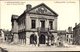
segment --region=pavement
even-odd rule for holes
[[[80,51],[80,46],[76,45],[69,45],[62,47],[49,46],[39,46],[41,47],[36,46],[32,46],[20,45],[14,45],[2,43],[0,43],[0,47],[8,51],[9,52],[17,52],[21,51],[19,52],[28,51]]]

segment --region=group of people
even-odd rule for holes
[[[46,46],[63,46],[63,43],[59,42],[60,43],[55,43],[51,41],[47,41],[46,44]],[[37,45],[37,41],[33,41],[35,46]],[[38,45],[39,46],[40,46],[39,42]]]

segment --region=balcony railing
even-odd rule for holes
[[[22,30],[18,30],[18,32],[22,32],[26,30],[24,29],[20,29]]]
[[[40,32],[46,32],[50,29],[49,28],[45,28],[39,27],[36,29]]]

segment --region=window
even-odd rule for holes
[[[41,21],[41,27],[44,28],[45,28],[45,21]]]
[[[67,40],[68,42],[68,39]]]
[[[53,21],[49,21],[49,25],[50,27],[48,28],[53,29]]]
[[[71,38],[73,38],[73,35],[71,35]]]
[[[74,40],[70,39],[71,42]]]
[[[3,34],[0,34],[0,38],[2,35]]]
[[[32,20],[31,23],[32,28],[36,28],[36,21],[34,20]]]
[[[68,34],[67,37],[68,39]]]

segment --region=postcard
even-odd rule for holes
[[[80,6],[80,1],[78,0],[0,0],[0,52],[5,52],[3,51],[10,52],[18,52],[35,51],[44,51],[42,52],[47,51],[80,51],[80,9],[79,4]]]

